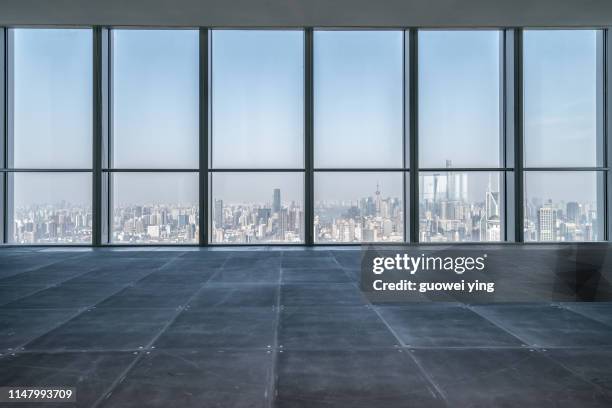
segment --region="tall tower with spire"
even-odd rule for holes
[[[381,211],[381,200],[379,183],[377,181],[376,187],[375,198],[375,202],[376,216],[379,216]]]

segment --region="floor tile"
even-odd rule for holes
[[[46,285],[13,285],[11,286],[0,286],[0,305],[3,305],[12,302],[12,301],[26,297],[47,287]]]
[[[313,257],[308,256],[288,258],[283,257],[281,264],[282,268],[330,268],[339,267],[339,265],[336,261],[335,258],[330,255],[329,256]]]
[[[525,349],[506,349],[488,350],[484,349],[460,350],[421,349],[411,352],[429,377],[439,388],[445,397],[450,407],[547,407],[607,407],[612,403],[612,397],[568,371],[539,353]]]
[[[164,327],[175,315],[176,311],[172,309],[93,309],[84,312],[52,331],[38,338],[27,345],[26,350],[51,350],[55,351],[72,350],[135,350],[147,346]]]
[[[66,283],[61,285],[49,288],[24,298],[9,303],[4,306],[6,308],[15,308],[19,309],[32,308],[80,308],[93,306],[102,301],[106,298],[121,290],[121,286],[117,285],[73,284]]]
[[[353,407],[357,408],[388,407],[440,407],[445,406],[441,398],[421,374],[418,368],[404,350],[382,350],[380,351],[286,351],[279,353],[276,407],[302,407],[306,408],[327,407]]]
[[[563,307],[594,320],[612,326],[612,303],[610,302],[601,303],[595,302],[575,302],[571,303],[567,303],[563,304]]]
[[[362,305],[368,303],[358,288],[353,284],[320,283],[322,284],[305,283],[291,284],[288,283],[281,286],[281,304],[287,306],[310,306],[331,305],[335,306]]]
[[[467,308],[459,305],[451,305],[443,303],[429,303],[406,306],[380,306],[376,308],[383,318],[405,345],[415,347],[519,347],[522,342]]]
[[[192,309],[183,311],[166,331],[162,335],[154,345],[159,349],[195,349],[202,348],[225,349],[245,348],[254,349],[267,349],[273,345],[275,337],[277,312],[269,308],[226,308],[220,309]]]
[[[285,307],[281,311],[279,330],[279,343],[285,349],[321,349],[326,350],[361,349],[399,346],[396,340],[374,311],[364,306],[359,307]]]
[[[61,310],[57,309],[51,310],[36,310],[0,309],[0,350],[4,350],[21,346],[39,336],[45,333],[74,316],[79,311],[70,309]]]
[[[547,355],[557,362],[582,378],[607,390],[612,392],[612,349],[592,349],[551,349],[543,353]]]
[[[90,408],[106,391],[136,357],[131,353],[55,353],[51,354],[37,353],[24,353],[0,359],[0,383],[4,386],[30,386],[47,387],[51,385],[63,386],[76,388],[76,404],[64,403],[52,404],[36,403],[29,406],[36,407],[46,407],[50,406],[65,407],[77,407]],[[17,403],[15,407],[27,407],[27,404]]]
[[[133,286],[130,286],[110,297],[96,306],[100,308],[176,308],[186,305],[189,300],[199,289],[199,285],[189,285],[146,283],[137,283]]]
[[[128,374],[102,406],[115,408],[140,407],[160,408],[175,407],[187,408],[196,407],[265,407],[270,396],[268,389],[272,373],[272,355],[265,351],[228,351],[224,352],[208,351],[195,351],[185,352],[156,350],[145,356]]]
[[[294,268],[284,269],[282,275],[282,283],[289,283],[348,283],[352,281],[343,269],[336,267],[334,268],[315,269],[313,268]]]
[[[474,310],[519,338],[527,344],[538,347],[554,347],[567,346],[571,347],[592,346],[612,345],[612,328],[601,323],[565,309],[554,306],[537,304],[533,305],[498,305],[476,306]]]
[[[186,284],[201,285],[206,282],[216,273],[216,269],[200,270],[167,270],[163,268],[148,274],[141,279],[138,283],[141,284]]]
[[[211,307],[273,307],[277,305],[279,286],[274,284],[213,284],[209,283],[199,292],[189,304],[192,309]]]
[[[219,270],[210,280],[211,283],[278,283],[280,278],[280,267],[276,266],[266,267],[255,266],[257,267],[248,267],[235,268],[231,268],[225,267]]]

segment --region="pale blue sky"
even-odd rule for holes
[[[299,31],[218,30],[212,33],[212,118],[214,165],[218,167],[303,167],[303,33]],[[316,31],[314,37],[315,165],[321,167],[393,167],[401,165],[403,31]],[[113,153],[116,167],[193,168],[198,167],[198,32],[193,30],[121,30],[113,32]],[[422,31],[419,36],[420,154],[421,166],[443,166],[446,158],[452,159],[455,166],[496,166],[499,141],[499,34],[494,31]],[[15,125],[16,167],[91,167],[91,60],[91,30],[15,29],[14,33]],[[594,31],[527,31],[525,35],[525,153],[528,165],[594,165],[596,36]],[[354,175],[315,187],[319,196],[352,197],[354,189],[370,191],[369,182]],[[242,184],[235,178],[224,190],[237,190],[258,200],[270,196],[273,185],[267,180],[248,177]],[[152,195],[169,201],[177,191],[163,187],[169,179],[152,189],[125,188],[124,200],[141,201]],[[56,199],[78,199],[86,187],[76,182],[64,187],[58,176]],[[560,198],[569,184],[551,185],[544,180],[540,186],[529,183],[534,190]],[[590,187],[572,183],[572,196],[590,195]],[[22,202],[37,199],[36,189],[23,189]],[[45,183],[54,184],[52,176]]]

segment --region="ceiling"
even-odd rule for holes
[[[0,0],[0,25],[115,25],[148,26],[274,27],[489,27],[538,26],[543,27],[566,26],[612,26],[612,0],[271,0]]]

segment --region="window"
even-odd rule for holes
[[[526,30],[524,34],[524,235],[525,241],[592,241],[604,239],[604,188],[603,173],[600,168],[603,164],[603,124],[601,90],[603,82],[603,43],[602,32],[597,30]]]
[[[91,174],[86,172],[80,173],[60,173],[16,172],[9,174],[8,188],[13,200],[9,216],[12,222],[8,229],[13,231],[9,237],[15,244],[76,244],[91,243],[92,237],[92,214],[91,210],[92,182]]]
[[[316,243],[337,242],[349,243],[368,242],[402,242],[404,238],[403,178],[401,173],[393,172],[317,172],[315,176],[314,237]]]
[[[426,242],[503,241],[502,229],[503,211],[503,198],[500,191],[501,177],[500,172],[490,172],[478,171],[460,172],[447,171],[443,172],[420,172],[419,201],[419,241]]]
[[[213,30],[212,35],[211,106],[210,171],[210,242],[219,244],[300,243],[304,240],[304,31],[248,30]],[[294,169],[289,172],[275,172],[274,169]]]
[[[525,178],[525,241],[595,241],[601,239],[603,224],[601,207],[604,203],[597,201],[604,199],[596,193],[602,188],[603,176],[600,172],[585,172],[559,171],[555,172],[535,171],[526,173]]]
[[[112,122],[109,177],[111,199],[110,242],[121,244],[196,244],[199,238],[199,201],[198,197],[199,137],[199,38],[197,30],[140,30],[127,29],[111,31]]]
[[[576,242],[609,240],[610,131],[609,104],[610,65],[605,62],[608,29],[214,29],[0,28],[0,214],[0,242],[19,244],[304,244],[341,244],[419,242]]]
[[[92,33],[89,29],[9,29],[8,34],[7,70],[10,83],[7,87],[9,109],[7,142],[8,241],[19,244],[58,244],[91,243],[92,233],[91,203],[92,197],[92,131],[93,127]],[[40,172],[22,172],[36,168]]]
[[[303,31],[214,30],[212,35],[212,165],[216,168],[303,168],[304,124],[304,88]]]
[[[501,103],[502,69],[501,32],[492,30],[454,31],[421,30],[419,34],[418,122],[419,126],[419,242],[454,242],[499,241],[504,240],[503,227],[504,201],[502,195],[502,119]],[[482,171],[481,168],[497,168],[501,171]]]
[[[419,98],[419,164],[420,168],[471,167],[499,167],[501,162],[501,114],[500,105],[501,73],[500,64],[501,56],[499,31],[431,31],[425,30],[419,32],[419,82],[418,86]]]
[[[314,31],[313,42],[314,131],[314,242],[321,243],[401,242],[404,238],[404,135],[404,33],[400,31],[322,31]],[[395,171],[373,171],[382,168]]]
[[[212,203],[211,209],[212,239],[213,243],[238,244],[281,243],[303,243],[304,222],[303,174],[299,172],[284,173],[268,172],[249,173],[235,172],[214,172],[211,179]]]
[[[148,173],[136,172],[134,173],[113,173],[112,178],[113,228],[112,243],[167,244],[196,243],[199,232],[198,173]]]
[[[559,166],[593,166],[597,164],[597,90],[598,82],[597,49],[600,32],[588,30],[547,30],[535,31],[529,30],[524,32],[524,131],[525,147],[524,158],[526,167]]]
[[[315,31],[314,36],[314,159],[316,168],[335,168],[402,167],[403,123],[403,33],[399,31],[365,31]]]

